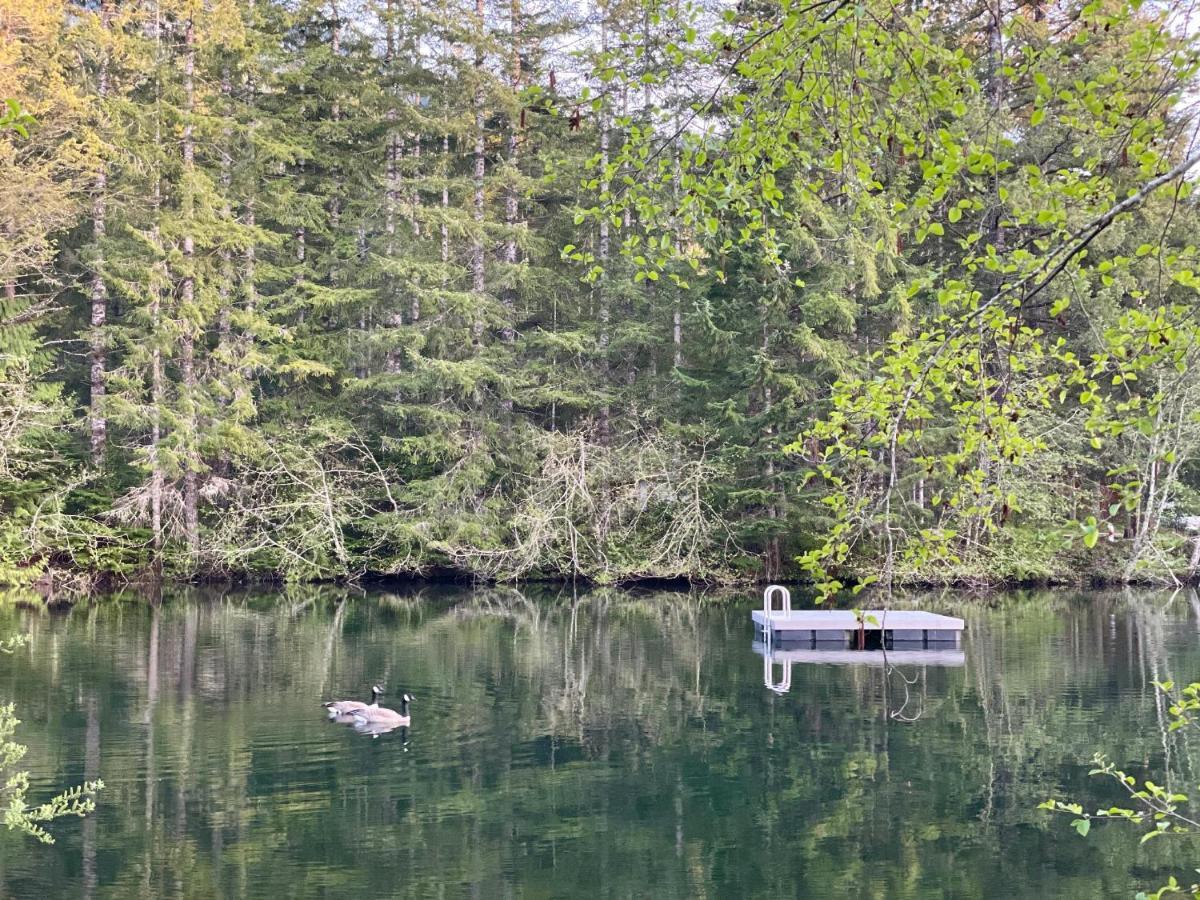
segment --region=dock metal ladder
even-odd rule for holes
[[[767,688],[778,694],[788,693],[791,686],[792,666],[790,662],[781,662],[782,671],[780,681],[775,681],[775,666],[772,656],[772,650],[774,631],[770,619],[774,610],[773,601],[775,594],[779,593],[781,603],[780,612],[787,616],[792,610],[792,599],[789,589],[781,585],[769,584],[764,591],[763,600],[764,619],[763,638],[766,649],[764,656],[764,683]]]
[[[764,640],[769,646],[772,642],[774,629],[771,620],[774,613],[778,612],[785,616],[789,615],[792,611],[792,601],[790,590],[782,585],[770,584],[765,588],[763,596],[763,606],[764,620],[763,624]],[[773,599],[777,591],[779,593],[781,604],[778,610],[774,609]]]

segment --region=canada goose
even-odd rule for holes
[[[376,705],[369,706],[365,705],[360,709],[353,710],[350,714],[355,719],[356,725],[362,724],[398,726],[405,726],[410,724],[409,704],[415,699],[409,694],[405,692],[400,699],[400,712]]]
[[[331,719],[348,716],[358,710],[378,708],[378,698],[384,691],[377,683],[371,687],[372,699],[371,705],[361,701],[347,700],[328,701],[322,704],[328,711]]]

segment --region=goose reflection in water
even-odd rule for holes
[[[329,716],[329,721],[336,724],[350,726],[357,734],[368,735],[375,738],[393,731],[399,731],[404,748],[407,749],[408,743],[408,722],[384,721],[371,721],[352,715],[346,714]]]
[[[368,735],[374,739],[393,731],[399,731],[397,739],[401,741],[402,747],[407,750],[409,740],[407,724],[396,724],[358,720],[352,724],[353,729],[357,734]]]

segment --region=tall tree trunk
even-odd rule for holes
[[[195,110],[195,91],[194,86],[196,51],[194,19],[188,18],[184,31],[184,66],[185,118],[182,134],[184,233],[182,243],[184,273],[179,289],[182,315],[180,372],[184,391],[184,415],[188,450],[184,457],[183,494],[183,509],[186,544],[190,556],[194,557],[199,548],[197,461],[194,457],[198,426],[196,408],[197,379],[195,369],[195,337],[190,317],[194,316],[195,286],[195,257],[194,236],[191,229],[195,208],[193,189],[195,151],[192,116]]]
[[[765,461],[764,470],[767,491],[778,494],[776,479],[776,470],[773,445],[774,429],[770,421],[773,404],[773,393],[769,381],[762,384],[763,414],[767,421],[763,434],[763,440]],[[765,577],[772,582],[777,578],[781,569],[782,554],[778,534],[773,531],[768,538],[765,550]],[[773,330],[764,311],[762,325],[763,329],[761,351],[764,358],[768,358],[772,342]],[[769,519],[775,521],[780,517],[779,503],[773,501],[769,503],[766,511]]]
[[[482,304],[485,290],[484,203],[485,196],[484,189],[485,164],[484,65],[485,13],[484,0],[476,0],[477,30],[474,63],[475,82],[473,96],[474,120],[473,215],[475,225],[473,238],[471,263],[473,291],[478,295],[477,303]],[[483,319],[477,315],[474,325],[474,336],[477,341],[482,337]]]
[[[518,249],[516,236],[519,208],[519,187],[518,182],[521,118],[519,96],[522,73],[521,52],[521,0],[511,0],[510,13],[511,40],[510,75],[510,85],[518,108],[511,118],[508,139],[509,181],[505,201],[505,221],[507,232],[505,247],[505,262],[508,267],[507,277],[511,279],[515,277]],[[501,337],[507,342],[513,341],[515,336],[515,308],[517,291],[512,285],[505,289],[503,299],[506,317]]]
[[[682,343],[682,316],[679,297],[676,296],[673,312],[673,332],[672,336],[673,344],[673,364],[676,369],[681,368],[683,364]]]
[[[999,122],[1005,100],[1006,88],[1004,67],[1003,0],[989,0],[986,13],[989,19],[987,30],[988,54],[988,71],[986,89],[994,121]],[[999,197],[1000,187],[998,173],[992,180],[992,211],[989,217],[989,240],[998,251],[1003,251],[1005,239],[1003,224],[1002,202]]]
[[[103,465],[106,440],[107,423],[104,409],[106,357],[106,345],[104,330],[107,317],[107,293],[102,271],[103,265],[103,244],[106,232],[107,196],[107,163],[102,159],[95,175],[92,213],[93,235],[95,250],[90,289],[90,406],[89,413],[91,458],[93,465],[99,468]],[[101,51],[97,83],[98,108],[104,115],[109,76],[108,50],[105,46]],[[108,30],[111,12],[110,0],[100,0],[100,21],[102,29]]]
[[[300,225],[296,230],[295,234],[296,246],[296,260],[298,264],[297,273],[293,283],[298,285],[304,280],[303,265],[306,261],[307,251],[306,243],[307,239],[306,226]],[[300,312],[301,321],[303,321],[303,308]]]
[[[448,133],[444,133],[442,145],[443,165],[446,169],[443,176],[441,196],[441,204],[442,210],[440,231],[441,245],[441,261],[444,269],[449,263],[449,232],[448,223],[449,201],[449,162],[450,146]]]
[[[222,136],[223,149],[221,156],[219,183],[222,197],[222,218],[228,223],[232,218],[232,205],[231,201],[232,179],[231,161],[235,151],[231,123],[234,114],[232,106],[232,92],[229,68],[226,64],[221,71],[220,92],[225,104],[225,114]],[[235,277],[231,252],[227,246],[220,248],[221,274],[218,288],[219,294],[218,331],[222,361],[227,365],[231,352],[231,336],[232,320],[231,299]]]
[[[413,175],[409,200],[410,206],[410,227],[415,238],[421,236],[421,223],[418,213],[420,202],[419,191],[417,187],[416,176],[420,171],[421,145],[421,135],[419,131],[411,133],[413,163],[410,169]],[[412,62],[415,69],[420,69],[421,63],[419,50],[420,30],[420,21],[418,17],[413,32],[413,48],[414,58]],[[410,99],[415,108],[420,108],[420,93],[416,92]],[[420,0],[413,0],[413,15],[419,14],[421,9]],[[414,299],[417,311],[413,321],[419,318],[419,300]]]
[[[601,215],[599,225],[597,259],[602,271],[596,283],[599,309],[598,349],[605,390],[608,386],[609,363],[608,358],[610,316],[611,314],[607,281],[608,277],[607,266],[610,253],[610,236],[608,216]],[[601,194],[605,196],[610,188],[607,171],[610,157],[610,137],[607,104],[602,101],[599,113],[599,140],[601,175]],[[598,426],[600,441],[607,442],[610,430],[610,409],[606,402],[600,409]],[[601,6],[601,50],[605,55],[608,51],[608,13],[606,8]]]
[[[389,259],[394,255],[395,249],[396,214],[399,189],[398,154],[398,136],[396,130],[397,112],[394,93],[397,89],[395,74],[396,45],[395,0],[387,0],[385,8],[385,68],[388,80],[388,89],[392,96],[386,116],[388,124],[387,130],[385,231],[387,235],[386,252]]]
[[[335,169],[333,195],[330,199],[328,207],[331,234],[337,236],[340,227],[342,179]],[[341,21],[337,3],[331,1],[330,6],[333,19],[330,46],[332,55],[335,61],[340,54]],[[330,283],[336,286],[339,280],[339,271],[337,254],[334,252],[330,254],[330,268],[329,275]],[[336,123],[341,119],[341,107],[339,97],[335,96],[331,109],[331,120]]]
[[[148,459],[151,470],[150,503],[151,523],[151,534],[155,575],[161,576],[163,542],[163,505],[165,481],[160,452],[162,437],[162,407],[164,400],[164,386],[162,352],[155,339],[151,357],[151,432]],[[153,285],[150,311],[152,337],[158,334],[160,329],[162,292],[159,285]],[[156,172],[151,214],[157,222],[162,203],[159,177]],[[160,239],[157,223],[153,228],[153,240],[157,246]]]
[[[257,303],[257,296],[255,280],[257,259],[256,254],[256,247],[253,241],[248,241],[244,255],[244,270],[242,282],[243,296],[243,308],[247,316],[247,323],[252,322]],[[248,378],[251,373],[245,363],[246,357],[254,340],[253,324],[247,324],[240,336],[241,349],[238,355],[244,378]],[[249,197],[245,204],[244,224],[250,229],[254,229],[256,225],[256,215],[254,207],[254,197]]]
[[[150,312],[152,348],[151,355],[151,432],[148,456],[151,472],[150,497],[151,535],[153,554],[153,572],[156,578],[162,575],[163,527],[162,513],[165,480],[160,451],[162,436],[162,409],[164,394],[162,352],[156,337],[160,332],[162,288],[169,280],[165,262],[156,263],[158,279],[152,282]],[[156,163],[153,174],[151,213],[151,233],[155,252],[160,252],[161,238],[159,223],[162,206],[162,176]],[[156,79],[155,147],[162,146],[162,120],[158,112],[161,95],[161,83]],[[161,34],[160,7],[156,4],[154,25],[155,61],[159,61]]]
[[[235,276],[232,253],[228,246],[222,246],[219,253],[221,261],[219,281],[218,342],[217,356],[219,369],[217,377],[227,381],[230,391],[224,395],[223,406],[228,406],[233,399],[240,373],[235,361],[235,344],[232,332],[232,310]],[[224,105],[224,122],[222,130],[222,147],[219,183],[222,197],[222,220],[226,223],[233,221],[232,200],[232,159],[234,154],[232,122],[234,114],[229,66],[225,64],[221,70],[220,92]],[[227,477],[232,467],[231,453],[224,447],[219,456],[219,471]]]
[[[242,386],[248,394],[253,392],[253,386],[250,380],[253,372],[247,361],[255,339],[253,316],[257,307],[256,276],[256,245],[252,235],[256,225],[255,205],[257,192],[262,190],[258,167],[254,165],[252,178],[243,203],[243,222],[251,234],[244,252],[244,269],[241,281],[243,310],[246,314],[246,323],[238,338],[239,345],[237,358],[242,380]],[[257,109],[259,101],[256,82],[252,72],[247,81],[246,89],[251,107]],[[248,152],[253,154],[255,143],[253,137],[259,126],[258,117],[251,117],[248,130],[251,137],[248,143]],[[253,14],[256,0],[248,0],[248,10]]]
[[[1004,129],[1004,108],[1006,88],[1004,70],[1003,0],[989,0],[987,7],[988,70],[986,87],[992,120],[996,127]],[[991,196],[986,239],[998,253],[1004,251],[1006,240],[1000,178],[998,171],[991,177]],[[1008,364],[1008,355],[995,350],[985,338],[982,320],[979,324],[979,345],[981,377],[991,376],[1003,382]],[[980,445],[977,457],[977,467],[982,474],[981,491],[994,483],[998,475],[986,441]],[[984,515],[974,515],[968,521],[965,530],[967,542],[978,541],[988,524]],[[988,396],[982,395],[978,398],[980,427],[984,433],[991,433],[986,421],[987,416]],[[1004,274],[997,273],[993,279],[993,290],[1000,290],[1004,282]]]
[[[677,288],[673,292],[672,327],[673,359],[673,364],[676,369],[682,368],[683,363],[682,342],[683,332],[681,302],[682,291]],[[680,155],[680,148],[677,141],[673,150],[673,191],[674,203],[677,209],[682,197],[682,165]],[[683,126],[681,113],[676,111],[676,128],[678,132],[682,133]],[[675,221],[673,216],[673,226]]]

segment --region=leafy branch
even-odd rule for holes
[[[1172,790],[1149,779],[1140,780],[1119,768],[1103,754],[1095,754],[1089,776],[1106,778],[1116,783],[1127,795],[1131,805],[1113,805],[1088,812],[1081,803],[1051,798],[1038,805],[1038,809],[1072,816],[1071,825],[1083,837],[1089,836],[1093,823],[1116,820],[1144,830],[1139,843],[1144,844],[1153,839],[1166,836],[1200,836],[1200,821],[1189,812],[1189,794]],[[1193,682],[1178,690],[1173,681],[1155,682],[1155,686],[1170,702],[1168,709],[1168,733],[1185,727],[1200,728],[1196,717],[1200,710],[1200,682]],[[1166,897],[1183,896],[1200,897],[1200,884],[1182,885],[1172,876],[1167,884],[1150,894],[1138,893],[1139,900],[1161,900]]]

